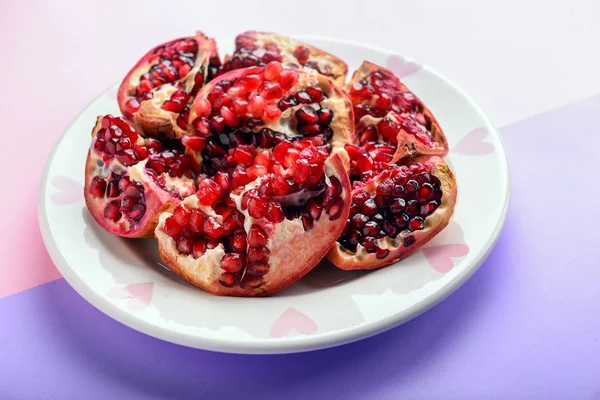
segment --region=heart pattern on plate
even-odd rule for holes
[[[272,325],[269,333],[271,337],[279,338],[288,335],[292,330],[305,335],[311,334],[317,330],[317,324],[309,317],[303,313],[295,309],[290,307],[283,312]]]
[[[488,136],[488,130],[484,127],[479,127],[471,131],[452,148],[452,152],[457,154],[474,155],[484,155],[491,154],[494,150],[494,146],[490,143],[482,141]]]
[[[391,55],[387,60],[386,65],[398,78],[402,79],[407,77],[417,72],[422,68],[421,65],[411,61],[408,61],[402,57],[395,55]]]
[[[130,284],[126,286],[116,286],[109,290],[108,295],[109,297],[117,299],[129,299],[128,308],[133,311],[142,311],[148,307],[152,298],[154,285],[153,281],[140,283]]]
[[[79,183],[72,179],[62,176],[56,176],[52,181],[52,183],[59,191],[51,195],[51,200],[53,204],[58,205],[66,205],[74,203],[82,199],[83,197],[83,186]]]
[[[457,243],[455,244],[449,244],[432,246],[423,248],[423,252],[427,260],[432,267],[439,272],[443,273],[447,273],[455,266],[454,263],[453,258],[463,257],[469,253],[469,247],[465,244]]]

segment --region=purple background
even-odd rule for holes
[[[0,399],[79,398],[142,399],[155,398],[233,398],[256,399],[276,398],[297,399],[330,398],[359,399],[600,399],[600,248],[597,227],[600,218],[597,150],[600,146],[599,96],[501,128],[509,158],[512,196],[506,225],[493,252],[472,279],[440,305],[408,323],[370,339],[332,349],[295,355],[261,356],[230,355],[190,349],[157,340],[127,328],[99,312],[77,295],[62,279],[0,300],[2,358],[0,362]]]

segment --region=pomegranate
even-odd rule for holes
[[[245,145],[270,149],[282,141],[292,142],[303,139],[303,143],[310,143],[318,150],[331,154],[340,152],[344,157],[343,145],[354,140],[354,130],[352,106],[347,96],[328,78],[312,70],[298,70],[285,67],[277,61],[272,61],[264,67],[251,67],[228,72],[206,84],[199,92],[190,108],[190,135],[183,138],[184,142],[193,139],[198,141],[198,146],[188,146],[191,150],[202,151],[207,175],[211,175],[222,169],[223,160],[229,149]],[[239,159],[240,166],[248,165],[245,160]]]
[[[389,162],[393,163],[405,157],[411,157],[422,154],[444,156],[448,151],[448,145],[444,134],[439,124],[431,112],[390,70],[369,62],[365,61],[355,73],[345,88],[353,104],[356,127],[356,143],[365,148],[376,161]]]
[[[238,181],[235,177],[229,181],[218,174],[202,181],[196,195],[188,197],[171,213],[162,213],[155,233],[158,240],[160,256],[168,267],[193,284],[217,295],[250,296],[262,296],[274,293],[294,283],[318,264],[342,232],[350,207],[350,182],[341,158],[337,153],[331,156],[321,153],[310,143],[299,146],[300,140],[292,143],[284,139],[272,152],[253,148],[245,148],[250,157],[231,152],[231,163],[248,163],[244,180]],[[298,151],[298,158],[288,167],[283,167],[283,160]]]
[[[199,31],[194,36],[179,38],[155,47],[145,54],[128,73],[118,89],[118,101],[122,114],[141,132],[149,136],[170,137],[181,135],[187,130],[189,104],[200,87],[207,81],[214,77],[221,65],[214,39],[209,38]]]
[[[309,68],[329,77],[339,86],[344,84],[347,71],[347,66],[344,61],[326,52],[315,47],[274,33],[247,31],[237,36],[235,42],[235,51],[233,55],[226,58],[222,69],[222,73],[241,68],[256,66],[264,66],[272,61],[277,61],[289,66]]]
[[[375,269],[395,262],[409,255],[436,235],[446,227],[453,213],[457,195],[456,180],[444,160],[436,156],[424,156],[414,159],[406,159],[399,165],[376,161],[371,156],[367,150],[349,143],[346,147],[352,161],[351,178],[352,182],[352,202],[349,216],[342,234],[327,255],[328,260],[338,267],[345,270],[364,269]]]
[[[165,211],[173,210],[184,198],[196,192],[195,177],[200,168],[189,155],[184,154],[183,148],[173,148],[154,139],[141,137],[125,119],[108,115],[103,117],[98,117],[92,132],[92,141],[86,162],[84,195],[87,206],[94,219],[108,232],[125,237],[147,237],[152,236],[160,214]]]

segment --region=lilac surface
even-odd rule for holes
[[[61,280],[0,300],[2,359],[0,363],[0,398],[21,399],[121,398],[128,399],[169,398],[266,399],[270,398],[419,399],[600,399],[600,248],[598,241],[598,151],[600,147],[600,123],[597,118],[600,102],[599,96],[500,129],[509,155],[512,184],[512,201],[504,231],[489,258],[471,280],[440,305],[404,325],[367,340],[327,350],[293,355],[271,356],[228,355],[190,349],[153,339],[119,324],[89,305]]]

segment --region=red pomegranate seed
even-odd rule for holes
[[[237,126],[239,123],[239,119],[237,115],[229,108],[227,106],[223,106],[220,110],[221,115],[223,118],[225,123],[229,126]]]
[[[426,201],[430,199],[432,194],[433,194],[433,186],[429,183],[424,183],[418,191],[416,195],[417,200],[422,201]]]
[[[389,250],[385,249],[377,248],[376,251],[376,258],[378,259],[382,259],[386,258],[389,254]]]
[[[263,75],[264,75],[265,79],[270,80],[275,80],[280,74],[283,69],[282,64],[276,61],[272,61],[265,67]]]
[[[298,149],[294,148],[290,148],[285,155],[283,165],[288,168],[292,166],[294,163],[299,157],[300,152]]]
[[[233,273],[239,272],[245,264],[245,259],[244,255],[236,253],[226,253],[221,260],[221,267],[224,271],[228,272]]]
[[[257,224],[253,224],[250,229],[248,233],[247,240],[248,244],[253,247],[262,246],[266,245],[268,241],[268,237],[265,231]]]
[[[325,108],[323,108],[318,111],[318,121],[319,125],[324,126],[328,126],[331,122],[333,118],[333,113],[331,109]]]
[[[285,178],[284,178],[279,175],[275,175],[271,181],[271,187],[273,191],[275,196],[284,196],[288,194],[290,187]]]
[[[276,105],[270,105],[266,106],[266,118],[269,120],[276,120],[281,116],[282,112]]]
[[[244,218],[242,217],[244,216],[237,212],[233,214],[227,218],[225,216],[223,217],[225,220],[223,224],[224,231],[227,234],[238,231],[243,229],[243,222]]]
[[[257,219],[265,217],[267,207],[267,203],[262,199],[254,197],[249,200],[248,205],[248,212],[250,216]]]
[[[296,111],[295,115],[297,119],[299,124],[315,124],[319,119],[316,111],[312,107],[308,106],[303,106]]]
[[[282,141],[281,143],[277,144],[273,150],[273,155],[276,161],[283,163],[285,159],[287,153],[290,148],[294,147],[292,143],[288,141]]]
[[[223,118],[221,115],[217,115],[210,119],[209,124],[210,130],[215,133],[219,133],[222,132],[225,127],[225,123]]]
[[[283,221],[285,217],[281,204],[275,201],[270,201],[272,202],[268,202],[265,218],[269,221],[273,223],[279,223]]]
[[[423,229],[424,225],[424,220],[420,217],[415,217],[410,220],[409,225],[410,230],[415,231],[413,230],[418,230]]]
[[[182,137],[182,144],[186,147],[192,150],[196,151],[200,151],[204,149],[206,145],[206,138],[204,137],[198,136],[186,135]]]
[[[201,233],[203,232],[204,226],[204,213],[201,211],[197,209],[193,209],[190,213],[189,220],[189,224],[191,228],[194,232]]]
[[[206,179],[201,182],[197,194],[200,204],[207,206],[212,206],[218,199],[221,195],[223,191],[220,185],[214,181],[210,179]]]
[[[225,94],[215,99],[212,103],[212,109],[217,111],[221,109],[222,107],[230,105],[232,100],[227,94]]]
[[[399,131],[399,127],[392,121],[388,118],[384,118],[377,126],[378,132],[386,139],[395,143],[397,142],[397,135]]]
[[[146,158],[147,158],[149,153],[147,148],[144,146],[139,145],[135,145],[134,148],[134,152],[138,160],[142,160]]]
[[[254,159],[254,164],[262,166],[267,167],[270,165],[271,160],[270,156],[270,152],[267,150],[263,150],[258,153]]]
[[[361,208],[361,212],[366,215],[370,217],[374,216],[377,212],[378,208],[375,202],[372,198],[370,198],[364,202]]]
[[[175,237],[179,232],[181,228],[180,226],[175,219],[171,216],[166,219],[164,223],[163,230],[168,236]]]
[[[204,233],[211,238],[216,239],[221,236],[223,232],[223,228],[220,222],[215,218],[211,216],[206,216],[204,222]]]
[[[320,159],[319,154],[317,150],[314,146],[309,145],[301,151],[299,157],[306,160],[310,163],[315,163]]]
[[[301,183],[306,181],[311,171],[309,170],[311,169],[308,161],[304,159],[297,159],[294,164],[293,171],[293,177],[295,182]]]
[[[186,103],[176,101],[168,100],[162,104],[161,108],[167,111],[175,113],[180,113],[183,108],[185,107]]]
[[[234,99],[231,106],[233,111],[239,116],[242,116],[246,115],[248,106],[248,102],[246,100],[240,99]]]
[[[143,187],[140,188],[138,185],[140,184],[129,184],[123,189],[124,195],[129,196],[137,198],[141,198],[141,192],[143,191]],[[119,182],[119,188],[126,185],[120,183],[124,181],[122,178]]]
[[[206,249],[206,243],[204,240],[200,239],[194,242],[192,246],[192,253],[194,258],[199,258],[205,253]]]
[[[137,112],[140,106],[140,104],[137,99],[133,98],[131,98],[125,103],[124,110],[124,114],[128,114],[132,115],[136,112]]]
[[[246,236],[245,232],[236,232],[238,233],[234,233],[231,243],[232,249],[237,252],[242,252],[246,251],[247,247],[247,243]]]
[[[299,46],[294,50],[293,54],[301,64],[303,64],[307,62],[309,58],[310,54],[310,49],[305,46]]]
[[[104,151],[109,155],[114,155],[116,152],[116,147],[115,143],[111,141],[112,142],[108,142],[105,144]]]
[[[224,171],[217,171],[217,172],[213,178],[219,185],[223,190],[224,191],[229,191],[231,190],[232,180],[228,173]]]
[[[92,180],[89,187],[89,192],[92,196],[97,197],[104,197],[106,192],[107,185],[105,180],[97,176],[92,179]]]
[[[372,170],[373,166],[373,162],[369,156],[365,154],[362,154],[357,157],[357,166],[361,172],[366,172]]]
[[[248,151],[239,147],[233,149],[231,153],[231,162],[248,166],[252,165],[253,159],[253,155]]]
[[[274,82],[266,81],[259,90],[260,95],[264,100],[268,102],[276,99],[280,99],[283,95],[283,90],[279,84]]]
[[[295,85],[298,80],[298,73],[292,70],[288,69],[284,69],[280,74],[279,79],[279,84],[284,91],[288,91],[292,89]]]
[[[305,91],[303,90],[296,93],[295,98],[298,104],[309,104],[311,103],[311,99],[309,94]]]
[[[178,251],[183,254],[186,255],[190,254],[192,250],[192,245],[190,239],[187,237],[183,236],[178,239],[176,243]]]
[[[196,113],[198,117],[208,117],[210,114],[211,110],[211,106],[210,102],[206,99],[201,99],[196,102]]]
[[[107,196],[110,198],[118,197],[120,193],[119,187],[118,185],[118,181],[114,180],[112,180],[108,183],[107,190]]]
[[[252,262],[267,261],[270,253],[268,249],[266,247],[262,246],[260,247],[250,247],[247,252],[247,257],[248,261]]]
[[[249,178],[254,179],[264,176],[268,174],[268,168],[264,166],[258,165],[252,165],[246,170]]]
[[[138,204],[135,204],[127,214],[127,216],[135,221],[140,221],[143,216],[144,215],[146,210],[146,206],[143,204]]]
[[[173,216],[174,220],[181,226],[186,225],[190,222],[190,218],[191,214],[189,210],[182,205],[181,205],[174,209]]]
[[[263,98],[257,95],[253,94],[250,98],[248,105],[248,112],[255,118],[263,118],[265,111],[265,102]]]
[[[351,218],[350,223],[353,229],[360,230],[364,228],[367,222],[369,222],[369,217],[363,214],[357,213]]]
[[[120,211],[120,204],[118,200],[114,200],[109,203],[106,206],[104,210],[104,217],[115,222],[119,221],[121,219],[122,215]]]
[[[323,92],[320,88],[313,86],[309,87],[308,86],[305,90],[308,95],[313,103],[318,103],[323,100],[324,96]]]
[[[237,281],[237,276],[232,273],[223,273],[219,279],[219,283],[224,286],[229,287],[231,287],[235,285]]]
[[[262,80],[260,76],[255,74],[251,74],[243,77],[239,79],[236,83],[239,85],[244,87],[246,92],[250,92],[255,90],[258,89],[262,82]]]
[[[298,131],[303,135],[310,136],[314,136],[320,133],[321,132],[321,128],[318,124],[314,124],[302,125],[298,127]]]
[[[232,175],[234,187],[238,187],[246,185],[252,181],[252,179],[248,177],[247,173],[243,167],[244,166],[238,166],[242,168],[237,168],[233,171]]]

